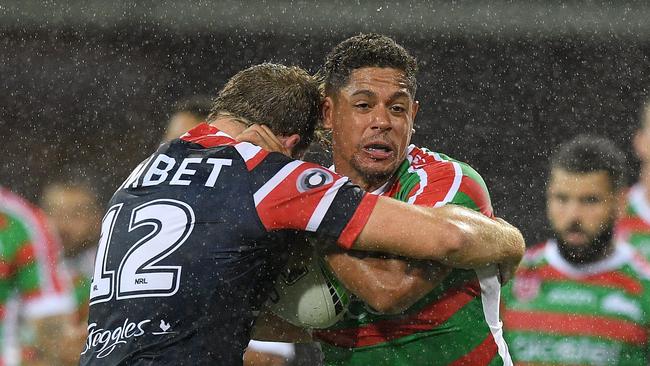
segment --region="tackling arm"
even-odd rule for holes
[[[452,267],[470,269],[478,268],[497,263],[515,267],[522,258],[525,248],[524,240],[521,234],[516,228],[504,221],[491,219],[477,212],[454,205],[449,205],[437,208],[424,208],[403,203],[389,198],[380,197],[366,224],[355,242],[353,249],[385,252],[412,258],[433,260]]]

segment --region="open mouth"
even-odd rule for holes
[[[394,153],[393,147],[386,143],[376,142],[363,145],[363,149],[372,159],[379,160],[387,159],[393,156],[393,151]]]

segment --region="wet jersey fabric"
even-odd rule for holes
[[[279,153],[270,153],[250,143],[238,143],[226,134],[207,124],[201,124],[180,138],[162,146],[135,169],[114,195],[104,218],[90,294],[89,334],[81,356],[80,365],[241,365],[243,351],[250,338],[249,333],[260,306],[267,298],[273,282],[289,256],[286,244],[297,241],[304,231],[349,248],[363,228],[377,200],[344,178],[317,165],[291,159]]]
[[[381,315],[359,300],[353,301],[342,321],[327,330],[314,331],[314,335],[321,343],[327,365],[371,365],[375,366],[424,365],[501,365],[510,363],[507,347],[502,337],[499,309],[500,286],[496,273],[496,268],[489,267],[479,273],[471,270],[453,270],[443,283],[403,313],[396,315]],[[448,204],[456,204],[471,208],[492,217],[493,213],[488,192],[483,179],[467,164],[454,160],[442,154],[432,152],[410,145],[406,159],[390,181],[373,193],[391,197],[411,204],[436,207]]]
[[[73,312],[74,307],[69,279],[60,264],[61,248],[49,228],[44,214],[36,207],[0,186],[0,339],[2,343],[0,350],[0,365],[13,365],[19,363],[21,352],[18,345],[18,317],[36,318]]]
[[[626,198],[626,204],[621,218],[617,221],[614,232],[619,240],[625,241],[631,244],[648,259],[650,259],[650,203],[647,198],[647,188],[639,184],[635,184],[628,192]]]
[[[648,327],[650,320],[650,264],[629,244],[621,242],[608,257],[592,264],[577,266],[567,261],[562,257],[554,240],[550,240],[528,250],[513,280],[503,289],[504,319],[505,334],[515,365],[646,365],[648,354]]]

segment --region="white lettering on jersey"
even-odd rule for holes
[[[202,159],[200,158],[185,158],[176,172],[173,177],[169,184],[172,185],[183,185],[187,186],[192,182],[189,180],[183,180],[182,177],[184,175],[194,175],[197,171],[192,169],[187,169],[188,164],[199,164]]]
[[[141,336],[145,334],[143,326],[152,321],[148,319],[143,320],[138,323],[132,322],[127,318],[124,322],[123,325],[112,330],[97,328],[97,323],[90,323],[87,329],[88,333],[86,343],[84,349],[81,353],[82,356],[92,348],[99,346],[99,349],[95,351],[97,358],[103,358],[111,354],[116,347],[120,344],[125,344],[129,339]]]
[[[232,159],[208,158],[207,163],[213,165],[213,169],[206,182],[204,186],[210,187],[214,187],[217,179],[223,166],[232,166]]]
[[[167,177],[170,170],[175,166],[176,160],[164,154],[160,154],[155,160],[145,175],[142,185],[143,187],[156,185],[162,183]],[[163,168],[159,167],[160,163],[162,163],[166,166]],[[156,179],[152,179],[154,175],[159,177]]]

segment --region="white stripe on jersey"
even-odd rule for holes
[[[502,323],[499,317],[500,291],[501,287],[497,277],[498,269],[496,265],[492,265],[487,267],[475,270],[481,287],[481,298],[484,315],[487,324],[498,348],[498,353],[502,359],[505,366],[512,366],[513,364],[507,345],[503,337]]]
[[[281,184],[283,180],[305,162],[296,160],[291,162],[286,165],[277,173],[260,188],[254,195],[254,201],[256,208],[260,203],[261,201],[279,185]]]
[[[247,142],[243,142],[235,145],[234,146],[240,155],[244,160],[246,162],[247,162],[251,159],[263,149],[260,147]]]
[[[344,185],[349,179],[347,177],[343,177],[335,181],[333,185],[329,188],[323,197],[318,204],[309,221],[306,227],[306,231],[316,232],[335,197],[340,187]]]

